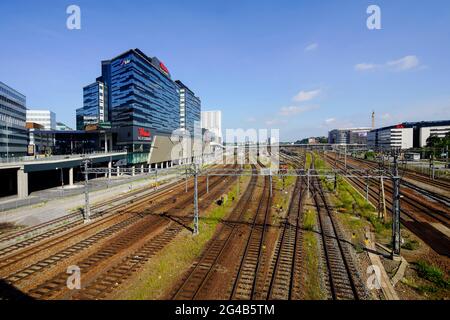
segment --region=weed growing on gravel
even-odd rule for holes
[[[175,240],[170,243],[152,259],[147,264],[144,270],[140,271],[140,278],[134,282],[117,297],[120,299],[157,299],[163,297],[171,287],[184,273],[192,264],[195,259],[199,256],[207,243],[213,236],[221,220],[227,215],[234,203],[238,200],[236,196],[237,192],[237,186],[234,186],[227,194],[228,201],[220,206],[213,204],[213,208],[200,218],[199,223],[200,234],[194,237],[189,233],[185,231],[180,234]],[[246,178],[241,180],[243,181],[250,178]]]
[[[439,268],[430,264],[423,260],[420,260],[415,263],[417,268],[418,275],[422,278],[423,278],[431,282],[437,286],[441,288],[448,289],[450,289],[450,283],[449,279],[446,279],[443,271]]]
[[[419,243],[418,241],[413,239],[414,240],[407,240],[402,246],[403,249],[410,250],[415,250],[419,248]]]
[[[314,230],[316,223],[316,213],[313,211],[309,209],[304,212],[304,219],[303,223],[304,229],[310,231],[314,231]]]

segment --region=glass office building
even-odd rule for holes
[[[111,101],[112,119],[113,123],[120,126],[129,125],[143,126],[164,133],[170,133],[179,127],[179,98],[176,84],[170,79],[170,75],[166,67],[156,58],[151,58],[144,55],[141,51],[137,50],[131,50],[111,60]]]
[[[155,136],[170,136],[172,132],[180,128],[181,121],[187,130],[193,130],[195,120],[200,121],[200,100],[185,86],[172,80],[170,73],[166,66],[155,57],[149,57],[138,49],[131,49],[110,60],[102,61],[102,74],[96,81],[105,85],[104,102],[105,121],[110,121],[113,129],[117,134],[117,145],[125,148],[129,151],[140,152],[148,152]],[[184,91],[185,99],[187,99],[186,112],[181,119],[180,106],[181,93],[180,88]],[[98,102],[90,98],[85,101],[85,110],[77,113],[77,119],[88,116],[87,107],[92,101],[94,105]],[[86,88],[85,98],[91,96],[91,88]]]
[[[86,125],[91,125],[98,124],[100,123],[99,118],[97,114],[92,114],[86,113],[84,108],[80,108],[76,109],[76,129],[79,130],[85,130]]]
[[[180,80],[175,81],[179,88],[180,110],[180,129],[188,131],[192,136],[194,133],[194,125],[197,120],[198,124],[199,129],[201,127],[200,123],[201,119],[201,101],[188,87],[184,85]]]
[[[26,97],[22,94],[1,82],[0,83],[0,157],[12,157],[23,156],[27,154],[28,136],[27,130],[25,125],[26,121]]]
[[[171,79],[170,73],[163,63],[156,58],[148,57],[138,49],[132,49],[108,61],[102,61],[102,80],[109,81],[110,95],[111,125],[118,130],[118,144],[127,146],[128,151],[148,152],[154,136],[158,134],[169,135],[175,130],[179,128],[180,121],[179,116],[179,98],[178,87]]]
[[[97,78],[97,81],[83,88],[83,122],[84,126],[88,124],[92,124],[104,122],[108,120],[108,90],[106,85]]]

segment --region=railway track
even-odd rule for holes
[[[47,239],[81,225],[84,223],[83,219],[82,210],[76,210],[73,212],[58,218],[9,234],[0,237],[0,243],[4,243],[16,239],[21,238],[25,239],[12,244],[7,244],[0,249],[0,257],[17,250],[22,249],[45,239]],[[94,205],[91,208],[91,219],[95,219],[100,218],[112,211],[117,211],[149,197],[157,197],[176,185],[179,182],[174,182],[167,185],[162,189],[148,191],[147,186],[131,193],[123,194]]]
[[[404,203],[405,198],[402,198],[401,212],[400,219],[401,223],[425,242],[436,252],[441,255],[450,256],[450,240],[447,236],[437,229],[428,221],[421,220],[422,213],[426,213],[426,211],[422,211],[411,201]],[[377,204],[379,196],[377,187],[369,187],[369,199],[373,204]],[[365,184],[357,179],[353,178],[348,180],[356,189],[363,190],[365,189]],[[391,197],[386,197],[386,203],[388,208],[392,208],[392,201]],[[432,218],[435,215],[431,215]]]
[[[358,272],[354,263],[347,243],[343,243],[343,235],[335,220],[334,214],[329,206],[319,179],[314,177],[311,184],[314,202],[317,210],[323,250],[328,275],[327,280],[332,300],[358,300],[364,298],[364,287],[357,276]]]
[[[299,298],[301,289],[298,277],[300,274],[300,269],[302,257],[300,248],[302,244],[302,232],[300,228],[303,215],[304,182],[301,176],[296,181],[292,198],[289,206],[287,219],[284,221],[281,234],[276,248],[274,261],[267,294],[260,298],[271,300],[291,300]]]
[[[68,228],[52,230],[45,233],[11,245],[5,247],[0,250],[0,256],[3,257],[0,263],[0,269],[10,264],[12,254],[14,254],[13,260],[15,260],[32,255],[35,251],[48,249],[50,247],[68,240],[85,232],[113,220],[115,215],[119,214],[122,212],[130,212],[133,208],[141,206],[143,204],[150,204],[155,201],[158,201],[169,198],[172,192],[180,192],[182,188],[181,184],[173,189],[167,188],[159,190],[155,193],[145,194],[133,199],[128,202],[128,210],[125,210],[126,207],[122,203],[115,207],[113,206],[109,208],[110,213],[106,214],[101,214],[102,220],[93,221],[91,224],[84,225],[82,220],[73,222]]]
[[[430,186],[437,187],[443,190],[450,192],[450,183],[444,182],[446,181],[433,180],[423,175],[402,169],[399,171],[403,171],[403,174],[400,174],[403,178],[401,182],[402,186],[405,186],[415,191],[428,198],[441,204],[446,207],[450,207],[450,200],[447,196],[434,192],[428,190],[413,183],[409,182],[404,179],[405,178],[411,179],[413,181],[421,182]],[[367,168],[378,169],[378,164],[374,164],[373,162],[366,160],[351,158],[351,162],[356,165],[363,165]]]
[[[233,239],[238,228],[238,223],[244,220],[244,216],[249,208],[251,200],[254,195],[257,181],[257,175],[252,175],[249,185],[235,207],[233,211],[230,215],[229,220],[239,222],[237,223],[223,223],[218,233],[210,242],[199,260],[188,272],[180,286],[176,289],[171,298],[175,300],[192,300],[197,298],[201,292],[205,290],[212,275],[216,270],[218,262],[222,257],[231,243],[231,239]]]
[[[181,202],[175,202],[171,201],[171,194],[166,192],[159,195],[163,202],[154,203],[154,198],[139,202],[130,207],[125,216],[121,221],[93,235],[57,252],[26,267],[17,271],[5,275],[3,270],[8,269],[22,260],[31,258],[41,250],[48,249],[57,244],[62,244],[72,237],[76,235],[84,233],[90,229],[99,227],[95,224],[83,226],[82,230],[77,231],[77,234],[72,233],[56,237],[51,240],[45,248],[40,245],[7,257],[7,259],[2,260],[0,271],[3,277],[11,284],[15,284],[20,283],[39,272],[44,271],[94,245],[98,242],[135,225],[142,224],[148,220],[149,226],[156,220],[165,220],[158,216],[150,215],[152,210],[162,206],[174,207],[181,204],[184,207],[191,202],[191,195],[187,194]],[[218,179],[211,179],[211,189],[213,189],[222,182]],[[200,195],[207,193],[204,186],[198,190]],[[111,216],[107,218],[111,220],[117,218],[117,216]],[[105,224],[103,219],[96,224]]]
[[[439,180],[430,178],[429,176],[415,171],[410,169],[404,168],[399,164],[399,171],[403,173],[403,177],[418,181],[429,185],[434,187],[438,187],[442,189],[450,192],[450,181],[446,180]],[[369,160],[352,157],[348,157],[347,160],[358,162],[363,164],[369,167],[374,169],[378,169],[379,164],[377,162]],[[328,156],[330,160],[335,161],[334,157]]]
[[[251,226],[250,234],[248,238],[240,264],[236,278],[234,282],[230,298],[232,300],[252,300],[259,289],[258,282],[260,276],[259,269],[263,252],[263,246],[265,238],[269,216],[271,205],[271,198],[269,194],[269,187],[270,189],[267,176],[264,181],[264,188],[262,194],[261,200],[259,204]]]
[[[111,291],[134,272],[136,268],[144,263],[173,239],[185,227],[178,219],[177,223],[172,219],[167,219],[167,213],[172,214],[169,207],[164,215],[150,215],[133,226],[120,233],[109,242],[84,259],[77,263],[82,273],[88,275],[83,281],[83,288],[75,294],[71,292],[67,293],[65,282],[67,276],[66,272],[61,272],[52,278],[29,290],[32,297],[39,299],[46,299],[58,297],[77,299],[99,299]],[[210,200],[218,195],[223,189],[218,187],[228,182],[223,179],[211,179],[210,192],[204,199],[206,201]],[[190,196],[179,202],[171,202],[172,211],[178,212],[179,206],[185,209],[191,205],[192,197]],[[206,192],[206,186],[202,185],[199,189],[199,195],[203,196]],[[108,290],[97,289],[107,282],[115,285],[108,286]]]
[[[301,273],[301,264],[303,259],[301,250],[303,238],[301,226],[303,219],[303,210],[305,183],[303,177],[297,177],[285,220],[280,225],[281,230],[280,233],[267,277],[265,287],[263,291],[258,297],[259,299],[276,300],[298,300],[301,296],[301,286],[299,277]],[[305,152],[300,155],[292,155],[285,157],[286,163],[295,168],[305,168]]]
[[[175,224],[171,222],[168,227],[156,236],[147,241],[135,251],[123,258],[119,263],[115,264],[104,272],[97,276],[93,281],[88,283],[83,290],[67,297],[73,299],[103,299],[124,281],[134,273],[152,257],[161,250],[180,233],[191,220],[185,215],[179,218],[183,221],[177,220]],[[204,210],[210,205],[212,201],[222,194],[223,190],[222,186],[226,185],[234,178],[228,177],[223,180],[217,179],[220,183],[220,187],[216,189],[216,185],[212,186],[215,190],[206,195],[204,200],[200,205],[200,210]]]
[[[449,215],[449,211],[444,208],[440,208],[423,198],[419,195],[414,194],[408,190],[409,186],[405,181],[401,181],[401,185],[406,187],[406,189],[401,187],[400,194],[402,197],[402,201],[414,210],[424,213],[447,227],[450,227]],[[392,195],[393,189],[392,185],[390,181],[386,181],[384,185],[385,189],[388,193]],[[379,186],[379,180],[370,179],[371,184],[375,183],[378,188]],[[358,179],[351,178],[351,180],[358,183],[358,185],[361,185],[361,181]],[[355,169],[359,169],[358,167],[350,165],[346,166]],[[417,188],[422,195],[423,193],[421,188]],[[364,178],[364,174],[360,173],[361,178]],[[379,193],[379,190],[375,191]],[[387,202],[390,202],[389,198]]]
[[[447,228],[449,227],[449,220],[448,211],[444,211],[435,207],[431,202],[427,202],[417,196],[415,196],[410,192],[401,191],[401,213],[400,217],[401,223],[425,242],[436,252],[441,255],[450,256],[450,240],[448,236],[436,228],[434,223],[438,223]],[[379,200],[379,181],[373,181],[369,186],[369,200],[376,206]],[[364,193],[366,188],[366,184],[358,178],[347,178],[352,186]],[[387,194],[386,201],[388,208],[392,208],[392,185],[387,181],[385,188]],[[364,178],[363,174],[361,177]]]

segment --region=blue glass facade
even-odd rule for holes
[[[149,58],[139,51],[131,50],[130,51],[112,60],[111,61],[111,104],[112,120],[113,126],[140,126],[148,128],[157,132],[170,134],[174,130],[178,129],[179,125],[179,98],[176,84],[170,79],[170,75],[162,70],[156,58]]]
[[[105,121],[110,121],[113,129],[117,134],[117,144],[128,149],[129,151],[148,152],[155,135],[169,135],[174,131],[180,128],[180,84],[173,81],[167,68],[155,57],[149,57],[138,49],[131,49],[110,60],[102,61],[102,76],[97,78],[97,82],[103,83],[107,89],[104,97],[105,101]],[[193,132],[194,120],[200,121],[200,101],[189,89],[182,87],[189,91],[188,103],[186,111],[187,115],[183,120],[183,124],[187,124],[187,129]],[[94,114],[94,106],[98,104],[94,96],[96,90],[89,86],[85,88],[84,117]]]
[[[106,85],[102,81],[97,80],[97,81],[83,88],[83,110],[77,111],[77,127],[81,128],[89,124],[96,124],[104,122],[108,120],[108,90]]]
[[[0,81],[0,157],[6,157],[23,156],[27,154],[28,136],[28,132],[25,126],[26,118],[26,97]]]
[[[84,108],[79,108],[77,109],[76,110],[76,129],[79,130],[83,130],[84,128]]]
[[[201,114],[201,101],[188,87],[184,85],[181,81],[177,80],[176,83],[179,88],[180,110],[180,129],[184,129],[188,131],[192,136],[194,133],[194,125],[196,121],[199,122],[199,126],[200,128]]]

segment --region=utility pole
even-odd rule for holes
[[[446,149],[446,168],[450,168],[449,159],[449,147],[447,144]]]
[[[335,151],[334,167],[337,168],[337,151]]]
[[[393,183],[393,204],[392,208],[393,212],[392,214],[393,218],[392,224],[393,230],[393,245],[392,258],[394,259],[400,256],[401,241],[400,224],[400,178],[398,172],[398,154],[396,149],[394,152],[393,175],[392,179]]]
[[[237,195],[241,194],[240,193],[240,174],[237,179]]]
[[[433,161],[433,154],[434,150],[431,155],[430,153],[430,160],[429,169],[430,167],[429,172],[429,174],[430,178],[434,179],[433,174],[434,169],[433,171],[434,164]]]
[[[185,163],[185,193],[189,192],[188,191],[188,180],[187,167]]]
[[[209,176],[210,175],[206,174],[206,190],[208,194],[209,192]]]
[[[366,175],[367,175],[366,178],[366,201],[369,202],[369,172],[367,172]]]
[[[383,220],[385,223],[386,211],[385,201],[384,186],[384,180],[383,176],[384,172],[384,161],[382,157],[380,157],[379,160],[379,169],[380,175],[379,188],[378,209],[378,218]]]
[[[85,183],[84,187],[85,199],[84,218],[84,222],[86,223],[90,222],[90,207],[89,200],[88,181],[88,165],[90,161],[89,159],[86,159],[82,162],[84,163]]]
[[[198,202],[198,173],[197,164],[195,163],[193,164],[194,172],[194,225],[193,234],[194,236],[199,234],[199,227],[198,225],[199,221]]]
[[[384,222],[386,223],[387,216],[386,209],[386,203],[384,187],[384,178],[385,177],[381,176],[381,187],[382,205],[382,217]]]
[[[310,196],[310,169],[308,169],[307,172],[307,197],[309,200]]]
[[[272,173],[271,171],[269,176],[270,184],[270,197],[272,197]]]
[[[346,171],[347,169],[347,146],[345,143],[344,148],[344,165]]]

